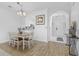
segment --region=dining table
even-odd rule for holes
[[[21,34],[16,35],[18,36],[16,37],[21,37],[22,39],[22,43],[23,47],[22,45],[24,51],[25,48],[25,40],[26,42],[25,38],[28,38],[27,42],[28,44],[29,49],[30,47],[30,39],[29,38],[31,33],[25,33],[25,32]]]
[[[15,40],[20,41],[18,38],[23,38],[21,39],[22,43],[22,48],[24,51],[25,47],[25,41],[27,41],[29,49],[30,47],[30,43],[31,43],[29,38],[31,33],[29,32],[30,33],[25,32],[23,33],[14,33],[15,36],[16,34],[17,39]],[[25,38],[28,38],[28,40],[25,40]]]

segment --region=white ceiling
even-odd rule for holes
[[[23,4],[23,9],[27,11],[34,11],[38,10],[47,9],[54,10],[59,9],[62,10],[60,9],[65,10],[69,11],[72,5],[72,3],[70,2],[21,2],[22,6]],[[18,10],[19,7],[16,2],[0,2],[0,7],[3,7],[14,11]],[[8,8],[9,5],[13,6],[11,7],[13,8]]]

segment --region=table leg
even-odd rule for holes
[[[23,40],[23,51],[25,47],[24,46],[24,37]]]

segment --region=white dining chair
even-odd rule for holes
[[[24,49],[26,47],[31,48],[32,46],[32,36],[33,34],[31,32],[29,33],[26,32],[25,34],[24,43]]]
[[[9,43],[10,46],[15,47],[16,45],[17,49],[18,50],[20,46],[22,41],[22,37],[17,33],[9,33],[10,38]]]
[[[30,45],[32,48],[33,44],[33,34],[34,36],[33,32],[30,32],[29,35],[30,44],[32,45]]]
[[[23,38],[22,34],[17,33],[19,34],[17,34],[17,38],[18,39],[14,40],[14,46],[17,46],[17,51],[19,49],[22,44],[23,40]]]
[[[17,39],[15,34],[12,32],[11,34],[9,31],[9,46],[15,47],[14,46],[14,40],[16,40]]]

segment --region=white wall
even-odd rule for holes
[[[39,40],[41,38],[42,41],[42,37],[45,37],[47,41],[48,40],[48,41],[50,40],[50,32],[49,31],[50,31],[50,19],[51,19],[51,15],[57,11],[66,11],[68,13],[70,12],[70,7],[71,7],[72,3],[68,3],[68,4],[67,3],[49,3],[49,4],[46,4],[46,8],[48,8],[46,11],[43,10],[43,12],[42,13],[46,13],[47,14],[47,17],[46,18],[48,19],[46,21],[47,21],[47,26],[41,26],[41,25],[38,25],[39,26],[35,25],[35,26],[37,29],[34,30],[38,30],[36,33],[38,33],[38,35],[41,28],[43,30],[42,27],[47,28],[47,31],[46,32],[44,30],[43,33],[45,32],[45,33],[47,33],[47,36],[43,34],[43,36],[41,36],[40,37],[35,34],[35,39]],[[25,20],[26,20],[26,25],[28,25],[29,23],[32,23],[35,24],[35,17],[36,15],[41,14],[41,11],[36,11],[36,12],[34,12],[31,15],[26,16]],[[41,8],[42,6],[39,6]],[[45,7],[43,6],[43,8]],[[39,29],[39,30],[38,29]],[[44,40],[45,40],[45,39]]]
[[[42,41],[47,42],[47,9],[39,11],[37,11],[33,12],[30,16],[29,14],[25,19],[26,21],[26,25],[33,24],[34,24],[35,28],[34,33],[34,40]],[[43,25],[36,25],[36,16],[38,15],[45,15],[45,24]]]
[[[21,25],[23,24],[22,18],[17,16],[16,13],[8,9],[6,9],[0,6],[0,43],[7,41],[9,39],[8,32],[12,32],[17,31],[17,28]]]

